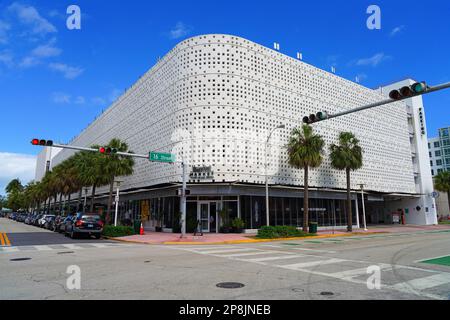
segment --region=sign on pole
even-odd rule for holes
[[[153,162],[172,163],[174,163],[176,160],[176,156],[173,154],[166,153],[162,153],[150,152],[149,155],[149,160]]]

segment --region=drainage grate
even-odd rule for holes
[[[10,261],[14,262],[27,261],[32,259],[30,258],[17,258],[15,259],[10,259]]]
[[[245,285],[241,283],[233,282],[227,282],[223,283],[220,283],[216,285],[217,287],[227,289],[232,289],[243,288]]]
[[[332,292],[321,292],[320,295],[325,296],[332,296],[335,294]]]

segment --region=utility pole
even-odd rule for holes
[[[360,184],[362,199],[363,218],[364,230],[364,231],[368,231],[366,223],[366,215],[365,210],[364,187],[365,186],[364,184]]]

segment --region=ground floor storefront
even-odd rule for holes
[[[188,187],[190,194],[187,198],[186,222],[187,232],[192,233],[196,230],[206,233],[226,233],[235,231],[232,226],[236,219],[241,220],[245,232],[254,232],[263,226],[267,225],[267,218],[270,225],[276,226],[283,225],[302,227],[303,223],[304,194],[302,188],[278,187],[270,187],[269,214],[267,215],[266,206],[265,187],[257,185],[225,184],[195,184]],[[141,221],[147,231],[172,232],[176,233],[181,231],[180,197],[176,195],[179,186],[165,186],[148,190],[124,191],[120,194],[118,209],[118,221],[125,225],[132,225],[137,221]],[[320,229],[345,229],[347,225],[347,217],[346,194],[345,190],[322,190],[311,188],[309,195],[309,222],[316,222]],[[412,196],[391,198],[378,194],[372,194],[368,192],[364,196],[364,209],[367,224],[405,224],[413,214],[425,214],[426,210],[422,212],[416,212],[406,207],[404,202],[408,199],[416,199]],[[355,228],[363,226],[363,206],[361,193],[353,191],[351,195],[352,205],[352,222]],[[100,194],[95,200],[95,212],[105,212],[108,197]],[[91,199],[86,199],[88,204]]]

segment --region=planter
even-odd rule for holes
[[[163,228],[161,227],[155,227],[155,232],[163,232]]]
[[[240,234],[243,233],[243,229],[241,228],[232,228],[232,233]]]
[[[226,234],[231,232],[231,228],[229,227],[221,227],[220,229],[220,233],[222,233]]]

